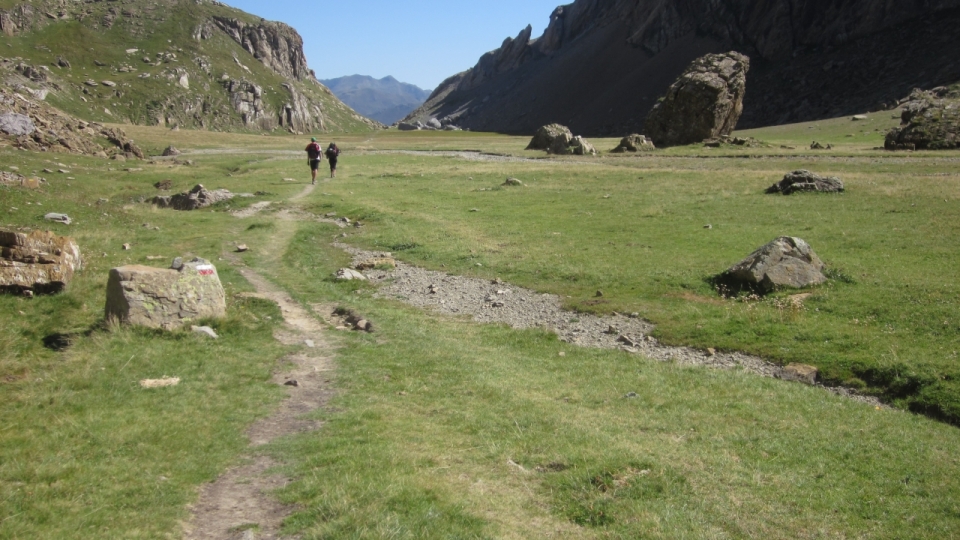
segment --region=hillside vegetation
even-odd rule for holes
[[[4,38],[2,76],[6,86],[49,91],[46,100],[65,111],[88,121],[203,128],[210,130],[290,131],[304,132],[369,130],[377,126],[342,103],[307,70],[300,37],[295,30],[281,23],[271,23],[215,1],[137,0],[122,2],[22,2],[3,0],[0,4],[3,19],[16,25]],[[21,63],[39,69],[45,80],[31,80],[16,69]],[[253,52],[240,43],[251,32],[261,37]]]

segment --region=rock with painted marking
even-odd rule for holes
[[[208,261],[198,258],[180,265],[179,269],[166,269],[135,265],[111,269],[108,281],[105,313],[106,319],[125,324],[172,330],[199,319],[208,318],[223,318],[226,314],[225,294],[215,267]]]

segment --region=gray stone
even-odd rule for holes
[[[708,54],[694,61],[673,85],[668,90],[665,96],[652,108],[645,122],[644,131],[658,147],[685,145],[732,133],[743,111],[743,102],[746,86],[746,75],[749,69],[749,58],[739,53],[731,51],[723,54]]]
[[[823,273],[824,265],[809,245],[800,238],[783,236],[776,239],[755,251],[745,259],[730,268],[719,277],[725,285],[737,288],[756,290],[765,294],[781,287],[788,288],[802,288],[821,284],[828,280]]]
[[[401,122],[397,124],[398,130],[403,131],[415,131],[421,129],[416,125],[405,122]]]
[[[551,124],[540,127],[537,131],[526,148],[528,150],[549,150],[554,147],[555,141],[559,138],[564,138],[563,148],[565,148],[567,144],[573,137],[572,132],[565,126],[558,124]]]
[[[437,130],[442,129],[442,125],[440,121],[435,118],[430,118],[427,122],[427,127],[429,127]]]
[[[511,177],[508,177],[502,185],[505,186],[521,186],[524,184],[519,179]]]
[[[108,281],[105,314],[106,319],[126,324],[171,330],[198,319],[207,318],[223,318],[226,313],[225,294],[215,267],[206,260],[195,259],[176,270],[134,265],[111,269]]]
[[[205,326],[192,326],[191,328],[192,332],[202,334],[207,336],[213,339],[218,339],[219,337],[211,327]]]
[[[637,134],[632,134],[623,138],[618,146],[612,152],[617,153],[634,152],[655,150],[656,148],[652,140],[643,135]]]
[[[44,219],[48,221],[52,221],[69,225],[72,223],[72,219],[68,215],[59,213],[49,213],[44,216]]]
[[[170,145],[163,151],[162,155],[166,157],[175,156],[177,156],[181,155],[181,151],[180,151],[176,148],[174,146]]]
[[[787,195],[797,192],[844,192],[844,187],[843,183],[838,177],[823,177],[807,170],[797,170],[786,174],[781,181],[773,185],[766,190],[767,194],[780,193]]]
[[[190,211],[206,207],[233,198],[234,194],[229,191],[224,189],[216,190],[207,190],[202,184],[198,184],[191,191],[171,196],[158,196],[153,198],[152,202],[160,208],[170,208],[183,211]]]
[[[35,231],[28,234],[0,229],[0,290],[21,293],[28,291],[34,293],[53,293],[62,291],[82,264],[79,246],[73,238],[58,236],[51,232]]]
[[[9,135],[16,136],[29,135],[36,131],[36,127],[30,117],[22,114],[14,113],[5,113],[0,115],[0,131]]]
[[[341,268],[336,274],[336,279],[345,281],[354,280],[363,281],[367,281],[366,276],[360,272],[352,269],[346,268]]]
[[[792,363],[780,369],[778,377],[784,380],[799,382],[811,385],[815,385],[819,372],[817,367],[803,364]]]

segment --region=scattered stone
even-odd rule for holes
[[[855,115],[851,117],[852,121],[864,121],[868,119],[868,115],[864,115],[860,114],[862,115]]]
[[[778,377],[784,380],[800,382],[810,385],[815,385],[819,372],[817,367],[803,364],[791,363],[781,369]]]
[[[287,380],[284,384],[285,386],[298,387],[300,386],[299,382],[295,379]]]
[[[502,185],[505,186],[523,186],[523,184],[519,179],[512,177],[508,177],[504,182]]]
[[[58,56],[56,62],[59,67],[68,69],[72,68],[70,62],[61,56]]]
[[[755,251],[745,259],[730,268],[718,277],[722,285],[732,288],[734,292],[745,289],[767,293],[782,287],[798,289],[824,283],[827,279],[823,273],[824,265],[809,245],[800,238],[783,236],[776,239]]]
[[[219,337],[211,327],[205,326],[191,326],[192,332],[202,334],[207,336],[213,339],[218,339]]]
[[[560,155],[597,155],[597,150],[587,140],[580,136],[570,136],[566,134],[562,134],[554,139],[553,143],[547,151],[551,154]]]
[[[122,249],[126,251],[128,251],[132,249],[132,248],[131,244],[127,243],[125,243],[122,245]]]
[[[152,202],[160,208],[171,208],[175,210],[186,211],[190,211],[207,207],[222,201],[228,200],[233,198],[234,194],[225,189],[213,190],[207,190],[202,184],[198,184],[191,191],[171,196],[157,196],[153,198]]]
[[[105,312],[106,319],[126,324],[173,330],[193,320],[205,318],[223,318],[226,313],[225,294],[214,265],[203,259],[198,258],[186,263],[175,259],[173,266],[180,269],[166,269],[134,265],[111,269],[109,276]]]
[[[19,293],[56,293],[61,291],[68,285],[74,274],[82,265],[80,250],[76,241],[71,238],[58,236],[51,232],[35,231],[30,234],[0,229],[0,291]]]
[[[541,127],[537,131],[526,148],[528,150],[544,150],[549,151],[554,145],[557,139],[565,139],[565,146],[574,136],[568,127],[558,124],[550,124]]]
[[[165,377],[161,379],[144,379],[139,381],[139,385],[143,388],[148,389],[168,387],[178,386],[182,380],[178,377],[174,378]]]
[[[707,348],[706,351],[707,355],[711,357],[716,356],[717,352],[715,348]]]
[[[832,149],[832,145],[828,144],[824,145],[817,141],[813,141],[810,146],[811,151],[812,150],[828,150]]]
[[[105,80],[101,81],[101,84],[108,87],[116,87],[116,83],[112,81],[108,80]]]
[[[154,184],[154,187],[159,190],[168,190],[172,189],[172,180],[166,179],[168,180],[159,181]]]
[[[644,131],[658,147],[686,145],[732,133],[742,113],[746,82],[746,75],[749,69],[749,58],[739,53],[733,51],[722,54],[708,54],[694,61],[680,77],[668,90],[665,96],[652,108],[645,122]]]
[[[68,215],[59,213],[49,213],[44,216],[44,220],[51,221],[61,223],[66,225],[70,225],[72,223],[72,219]]]
[[[364,281],[368,281],[365,275],[355,270],[347,268],[341,268],[336,274],[336,279],[346,281],[355,280]]]
[[[315,348],[315,346],[316,346],[314,341],[309,339],[305,339],[304,343],[307,348]]]
[[[595,296],[599,298],[604,296],[604,294],[601,290],[597,290]]]
[[[708,230],[712,230],[713,228],[712,224],[707,224],[703,226],[703,228]]]
[[[236,252],[240,253],[245,252],[249,250],[248,246],[245,244],[238,244],[236,248]]]
[[[43,179],[32,177],[25,177],[19,174],[5,171],[0,171],[0,185],[32,189],[38,189]]]
[[[164,149],[162,156],[168,157],[181,155],[182,152],[178,150],[178,149],[171,145]]]
[[[614,153],[637,152],[644,151],[651,151],[656,149],[656,148],[652,140],[641,134],[632,134],[623,138],[618,146],[611,151]]]
[[[843,183],[838,177],[823,177],[807,170],[797,170],[786,174],[781,181],[773,185],[766,190],[767,194],[781,193],[784,195],[789,195],[796,192],[844,192],[844,187]]]
[[[639,395],[635,392],[630,392],[626,394],[625,393],[624,398],[629,399],[637,398],[638,396]]]

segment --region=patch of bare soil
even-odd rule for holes
[[[325,339],[323,324],[285,292],[281,290],[250,269],[243,268],[239,271],[257,290],[252,296],[273,301],[280,307],[286,325],[275,334],[277,339],[287,345],[304,344],[303,352],[288,357],[281,370],[274,375],[274,382],[288,388],[288,397],[274,414],[255,423],[247,432],[253,455],[247,462],[227,471],[216,481],[203,487],[198,501],[192,508],[192,518],[185,528],[184,538],[188,540],[264,540],[280,538],[280,527],[283,520],[293,509],[280,504],[271,494],[288,483],[288,479],[270,472],[277,464],[271,457],[255,453],[255,449],[280,437],[320,429],[322,423],[304,418],[307,414],[324,405],[332,394],[329,375],[333,368],[332,358],[328,355],[332,349]]]

